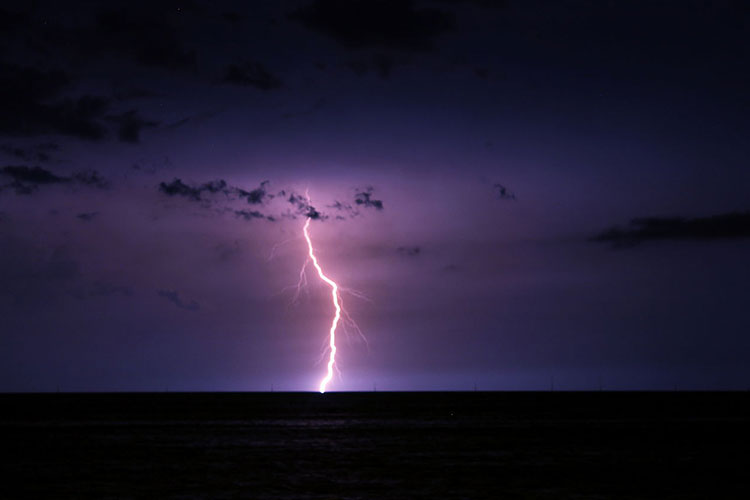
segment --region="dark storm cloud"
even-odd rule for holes
[[[353,208],[351,205],[343,203],[339,201],[335,201],[332,205],[329,205],[330,208],[333,208],[340,211],[346,211],[348,212],[353,210]]]
[[[67,73],[59,70],[42,70],[0,61],[0,134],[11,136],[35,136],[45,134],[60,134],[88,140],[102,140],[106,135],[106,130],[101,121],[108,106],[108,100],[99,96],[85,95],[75,98],[62,95],[68,89],[71,79]]]
[[[248,220],[257,219],[261,219],[265,217],[261,212],[257,211],[238,210],[234,212],[236,216]]]
[[[241,218],[247,221],[250,221],[256,219],[264,219],[273,222],[276,220],[273,216],[268,216],[258,211],[254,210],[249,211],[247,210],[235,210],[234,213],[236,217]]]
[[[246,199],[249,204],[262,204],[269,200],[274,198],[273,194],[268,193],[267,188],[269,184],[269,180],[264,180],[266,181],[262,181],[259,187],[250,191],[246,191],[238,188],[237,190],[240,197]]]
[[[51,160],[50,153],[59,150],[59,145],[55,143],[44,143],[23,148],[6,144],[0,145],[0,152],[4,153],[9,156],[28,162],[36,161],[37,162],[47,162]]]
[[[28,18],[25,14],[6,10],[7,9],[0,8],[0,32],[1,32],[7,35],[19,31],[28,24]]]
[[[17,194],[30,194],[36,190],[39,186],[54,184],[74,183],[86,185],[99,188],[107,188],[107,182],[100,176],[98,172],[92,170],[74,173],[69,177],[63,177],[55,174],[50,171],[40,167],[18,166],[9,165],[0,169],[0,175],[11,179],[11,183],[0,187],[9,187],[14,189]]]
[[[220,179],[214,181],[208,182],[201,185],[200,189],[207,192],[212,193],[228,193],[229,188],[225,180]]]
[[[750,237],[750,212],[734,212],[704,217],[691,218],[675,217],[659,217],[637,218],[631,220],[627,229],[616,226],[602,232],[592,238],[593,241],[611,243],[617,246],[633,246],[649,240],[720,240],[746,238]]]
[[[108,136],[104,121],[115,122],[120,141],[133,143],[138,142],[141,130],[155,126],[159,123],[141,117],[135,109],[118,114],[106,114],[110,104],[110,99],[93,95],[74,97],[68,95],[74,79],[66,72],[55,70],[44,70],[7,63],[0,63],[0,134],[11,136],[34,136],[46,134],[59,134],[87,140],[99,141]],[[32,156],[38,161],[49,161],[48,149],[38,147],[36,152],[4,147],[2,151],[30,161]]]
[[[323,214],[316,209],[312,206],[308,206],[306,210],[303,215],[308,218],[315,220],[323,220],[327,218],[327,216]]]
[[[7,155],[27,161],[31,161],[32,159],[31,152],[25,149],[11,146],[7,144],[3,144],[0,148],[0,152],[1,151]]]
[[[351,218],[355,217],[359,215],[359,211],[354,207],[350,204],[341,202],[337,200],[331,205],[328,205],[329,208],[332,208],[340,213],[336,215],[336,220],[343,220],[347,218]]]
[[[493,186],[494,194],[497,199],[508,200],[516,200],[516,195],[512,192],[505,186],[499,183],[495,183]]]
[[[349,218],[355,218],[361,214],[359,208],[373,208],[381,211],[384,207],[382,200],[372,198],[375,189],[369,186],[363,189],[361,188],[355,188],[355,192],[353,201],[354,205],[336,200],[333,204],[327,206],[338,212],[335,219],[342,220]]]
[[[157,290],[157,295],[171,302],[179,308],[191,311],[196,311],[201,307],[197,302],[193,300],[186,302],[182,299],[180,297],[178,292],[174,290]]]
[[[422,250],[420,246],[402,246],[397,248],[397,253],[404,256],[409,256],[413,257],[417,256],[421,254]]]
[[[282,83],[280,79],[268,71],[266,67],[258,62],[246,62],[241,64],[232,64],[227,67],[225,73],[223,80],[226,83],[243,86],[251,86],[263,90],[272,90],[282,88]]]
[[[434,48],[434,38],[455,27],[455,15],[433,8],[415,8],[413,2],[408,0],[378,0],[374,1],[332,0],[316,0],[289,14],[289,18],[299,21],[306,27],[331,37],[346,47],[357,48],[376,46],[415,51],[430,50]]]
[[[269,181],[263,181],[258,188],[249,191],[241,188],[229,185],[225,180],[221,179],[216,180],[197,185],[189,185],[185,183],[179,178],[175,178],[171,183],[161,182],[159,185],[159,191],[170,196],[182,196],[194,201],[206,201],[202,196],[205,192],[213,194],[219,193],[245,200],[250,204],[255,205],[262,205],[276,196],[268,191]]]
[[[99,212],[88,212],[84,213],[80,213],[75,216],[80,220],[84,222],[89,222],[91,221],[98,216]]]
[[[120,9],[106,9],[97,14],[93,24],[72,30],[61,30],[58,36],[82,53],[87,53],[93,56],[110,56],[114,54],[146,66],[157,67],[174,70],[183,70],[193,68],[197,62],[195,52],[185,47],[177,35],[176,27],[167,15],[167,9],[150,6],[140,7],[136,4],[129,4]]]
[[[370,207],[374,208],[381,211],[384,207],[382,200],[377,199],[373,199],[372,196],[374,190],[372,187],[368,187],[362,190],[358,189],[356,192],[354,201],[358,205],[364,207]]]
[[[300,195],[292,191],[287,199],[287,200],[295,209],[297,215],[299,215],[316,220],[324,220],[328,218],[328,216],[318,211],[315,207],[311,205],[308,197]],[[290,214],[293,219],[295,214]]]
[[[16,166],[6,166],[0,169],[0,174],[13,180],[8,184],[4,185],[0,185],[0,189],[7,187],[14,189],[17,194],[27,195],[33,193],[40,185],[57,184],[69,182],[69,178],[60,177],[47,170],[40,167]]]
[[[431,0],[432,2],[440,4],[457,5],[474,5],[485,8],[503,8],[507,6],[507,0]]]
[[[319,220],[328,220],[331,216],[323,212],[311,204],[309,198],[292,190],[283,189],[273,193],[269,191],[270,181],[263,180],[257,188],[249,190],[230,185],[224,180],[217,180],[197,185],[190,185],[177,178],[170,182],[161,182],[158,188],[160,192],[169,196],[179,196],[195,202],[231,202],[239,200],[243,200],[254,206],[253,210],[248,210],[225,207],[223,211],[232,213],[237,217],[247,220],[262,219],[274,222],[281,217],[294,219],[299,216]],[[358,216],[360,207],[365,208],[384,209],[382,200],[372,198],[373,188],[369,187],[365,189],[356,189],[355,194],[354,205],[337,201],[327,206],[337,211],[335,218],[340,221]],[[226,195],[220,200],[210,200],[203,195],[207,193],[219,193]],[[261,211],[254,207],[273,207],[277,206],[277,211],[270,215],[267,210]],[[291,205],[285,212],[278,211],[278,203]],[[270,202],[278,200],[276,204]]]
[[[0,25],[13,24],[14,30],[4,30],[1,36],[9,46],[23,47],[49,61],[60,61],[60,65],[70,58],[74,58],[78,74],[41,67],[30,67],[8,62],[0,62],[0,134],[12,136],[33,136],[45,134],[57,134],[98,141],[108,137],[106,122],[114,122],[118,139],[124,142],[137,143],[143,129],[157,126],[157,122],[140,116],[135,109],[117,113],[109,112],[110,104],[121,101],[158,95],[150,91],[131,86],[128,90],[116,90],[111,98],[94,95],[71,95],[75,83],[86,80],[86,62],[117,58],[130,59],[140,64],[171,69],[183,69],[193,66],[195,57],[193,53],[183,48],[176,36],[176,30],[166,8],[142,8],[128,4],[102,11],[94,6],[90,15],[81,17],[82,22],[72,25],[61,22],[44,9],[49,8],[53,14],[59,7],[53,3],[47,5],[43,2],[40,10],[22,14],[0,13]],[[27,61],[39,58],[23,57]]]
[[[108,181],[102,177],[98,171],[94,170],[86,170],[74,173],[71,177],[72,180],[83,185],[94,187],[101,189],[107,189],[110,185]]]
[[[106,119],[117,124],[118,130],[118,139],[123,142],[135,143],[139,142],[141,131],[147,128],[152,128],[157,127],[159,123],[155,121],[145,119],[139,116],[137,111],[133,109],[118,115],[108,115]]]
[[[1,173],[11,178],[15,181],[37,185],[67,182],[71,179],[58,176],[47,170],[40,167],[16,166],[7,166],[2,168]]]
[[[205,192],[213,193],[222,192],[228,195],[229,188],[225,180],[218,180],[212,181],[196,186],[191,186],[183,182],[180,178],[175,178],[171,183],[161,182],[158,189],[163,193],[170,196],[181,196],[196,201],[202,201],[201,194]]]

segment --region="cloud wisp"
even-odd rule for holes
[[[172,303],[179,308],[194,312],[200,310],[200,305],[194,300],[186,301],[181,298],[176,290],[159,289],[161,290],[157,290],[157,295],[167,300]]]
[[[682,217],[649,217],[632,219],[627,227],[615,226],[603,231],[591,238],[592,241],[610,243],[618,247],[632,247],[647,241],[655,240],[702,241],[750,238],[750,212],[733,212],[703,217],[688,218]]]
[[[46,169],[37,166],[31,167],[23,165],[10,165],[0,168],[0,179],[3,177],[10,179],[10,182],[6,184],[0,184],[0,192],[5,188],[13,188],[17,194],[28,195],[37,191],[39,187],[44,185],[65,184],[78,184],[102,189],[106,189],[109,185],[107,181],[95,170],[90,170],[77,172],[67,177],[58,175]]]

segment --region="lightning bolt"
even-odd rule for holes
[[[325,393],[327,385],[332,379],[337,349],[336,344],[336,330],[342,315],[342,308],[338,284],[325,275],[315,255],[313,246],[309,232],[309,226],[312,219],[308,217],[303,228],[303,232],[308,248],[308,252],[309,258],[316,270],[320,279],[331,287],[331,297],[335,309],[335,313],[331,325],[329,335],[329,358],[327,364],[327,373],[321,381],[319,385],[319,389],[320,393]]]

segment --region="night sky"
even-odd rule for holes
[[[324,356],[332,310],[330,291],[308,267],[306,288],[295,291],[307,253],[301,230],[307,218],[321,265],[341,286],[360,292],[341,297],[366,338],[340,331],[337,375],[330,390],[491,390],[656,389],[745,389],[750,386],[750,67],[750,10],[746,2],[547,2],[486,0],[225,2],[3,2],[0,11],[0,391],[241,390],[315,390],[325,369]]]

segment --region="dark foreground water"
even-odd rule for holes
[[[0,395],[0,430],[3,475],[0,498],[253,498],[258,499],[515,498],[660,498],[750,498],[748,431],[750,411],[750,393],[472,393],[268,393],[64,394]]]

